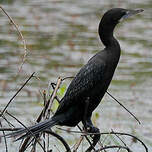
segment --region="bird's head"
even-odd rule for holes
[[[125,19],[129,18],[129,17],[137,14],[143,11],[143,9],[132,10],[128,9],[118,8],[114,8],[109,10],[103,15],[102,20],[102,21],[104,24],[111,25],[115,25]]]
[[[120,8],[115,8],[108,10],[103,16],[100,22],[98,31],[99,33],[100,38],[104,45],[107,46],[110,44],[111,37],[113,37],[113,31],[116,25],[123,20],[128,18],[129,17],[137,14],[143,11],[142,9],[133,10]]]

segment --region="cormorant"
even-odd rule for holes
[[[105,93],[111,81],[119,60],[121,51],[119,43],[116,39],[113,34],[115,26],[121,21],[129,17],[143,11],[142,9],[134,10],[119,8],[114,8],[107,11],[103,16],[100,22],[98,31],[101,40],[105,47],[102,51],[100,51],[91,58],[86,65],[84,65],[76,75],[70,84],[64,96],[61,100],[60,104],[57,110],[54,115],[50,119],[46,120],[28,128],[30,132],[26,129],[22,129],[13,133],[8,134],[7,136],[17,136],[22,135],[20,139],[24,138],[28,136],[36,135],[42,132],[46,129],[50,128],[55,125],[67,126],[71,126],[73,127],[77,125],[81,121],[89,133],[99,132],[99,129],[94,126],[91,120],[92,113],[99,104]]]

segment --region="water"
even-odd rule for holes
[[[141,138],[151,150],[152,144],[152,125],[151,121],[152,109],[151,96],[152,88],[151,84],[152,68],[152,52],[151,50],[152,46],[151,39],[152,35],[151,28],[152,30],[151,17],[152,11],[151,9],[152,5],[150,0],[139,1],[135,0],[133,1],[129,0],[125,1],[119,0],[110,1],[110,0],[105,1],[97,0],[92,1],[88,0],[81,1],[81,0],[74,1],[70,0],[32,0],[34,1],[26,0],[22,1],[16,0],[12,1],[8,0],[0,2],[3,7],[19,26],[27,42],[28,52],[25,63],[24,63],[20,72],[18,74],[18,70],[21,66],[24,53],[22,42],[14,28],[10,24],[7,18],[1,10],[0,16],[0,58],[0,94],[1,110],[5,107],[6,104],[31,73],[35,71],[40,80],[32,79],[11,104],[8,109],[12,113],[23,122],[25,121],[28,125],[34,121],[42,108],[42,98],[40,97],[39,90],[47,89],[49,82],[56,82],[58,76],[64,77],[75,75],[84,63],[85,64],[89,58],[99,50],[104,48],[99,39],[97,32],[97,28],[101,17],[106,10],[112,7],[137,8],[143,8],[145,11],[141,14],[131,18],[128,20],[120,24],[115,31],[115,34],[121,45],[122,53],[120,61],[112,82],[108,90],[141,120],[141,126],[121,107],[107,95],[106,95],[95,113],[99,113],[99,118],[94,117],[95,124],[99,127],[101,131],[121,131],[131,133]],[[71,143],[74,137],[63,133],[63,136]],[[135,150],[141,151],[141,150],[138,144],[133,144]],[[66,80],[63,85],[68,85],[71,80]],[[4,151],[4,146],[1,147],[0,151]],[[12,147],[16,147],[14,142]],[[20,126],[19,125],[16,121],[16,126]],[[0,145],[4,145],[2,141]],[[13,121],[10,117],[9,119]]]

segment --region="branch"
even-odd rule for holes
[[[67,152],[71,152],[70,147],[69,146],[63,138],[57,134],[49,130],[48,130],[44,131],[44,132],[51,135],[55,137],[59,140],[60,140],[62,144],[63,144],[67,151]]]
[[[141,124],[141,123],[137,117],[131,112],[121,103],[112,95],[107,91],[105,92],[113,99],[121,106],[132,116],[133,116],[138,123]]]
[[[3,136],[4,136],[5,149],[6,149],[6,152],[8,152],[8,146],[7,146],[7,141],[5,136],[5,131],[4,130],[2,131],[3,132]],[[0,122],[0,127],[2,127],[2,123]],[[0,128],[0,129],[2,129]]]
[[[22,41],[24,48],[24,55],[22,59],[22,63],[18,71],[19,73],[25,61],[27,54],[27,49],[26,42],[21,31],[20,32],[19,27],[11,17],[10,15],[9,17],[9,15],[0,4],[0,8],[3,12],[8,18],[9,19],[11,24],[13,24],[19,35]]]
[[[84,136],[80,136],[80,138],[76,144],[75,143],[73,152],[77,152],[78,149],[80,145],[84,138]]]
[[[17,131],[23,128],[0,128],[0,131]]]
[[[47,102],[49,102],[49,104],[47,108],[45,113],[48,113],[48,110],[52,107],[53,101],[56,96],[58,90],[62,81],[63,80],[59,77],[57,81],[56,87],[55,88],[50,99],[51,100]],[[47,104],[47,103],[46,102],[46,104]]]
[[[99,152],[103,150],[110,149],[118,148],[119,149],[124,149],[128,151],[128,152],[132,152],[129,148],[124,146],[119,146],[114,145],[110,146],[106,146],[99,149],[94,152]]]
[[[35,73],[34,71],[32,74],[20,88],[14,95],[7,104],[1,113],[0,116],[1,117],[4,113],[9,105],[17,95],[29,81],[34,75]]]

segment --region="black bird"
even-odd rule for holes
[[[144,11],[140,9],[136,10],[132,10],[119,8],[113,8],[106,12],[103,16],[100,22],[98,31],[101,40],[105,47],[102,51],[100,51],[91,58],[86,65],[83,66],[74,78],[68,88],[64,96],[61,100],[60,104],[55,114],[50,119],[46,120],[28,128],[30,130],[22,129],[13,133],[8,134],[8,136],[16,136],[23,135],[19,139],[38,134],[46,129],[50,128],[55,125],[67,126],[71,126],[73,127],[77,125],[81,121],[89,132],[99,132],[98,128],[94,127],[91,120],[92,113],[99,104],[105,93],[111,81],[119,60],[121,50],[118,42],[113,35],[114,29],[117,24],[124,19],[141,12]]]

